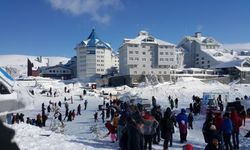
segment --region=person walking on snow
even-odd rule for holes
[[[81,104],[79,104],[77,108],[77,115],[81,115]]]
[[[85,100],[84,105],[84,110],[86,110],[88,102],[89,101]]]
[[[116,139],[117,141],[116,131],[115,127],[112,125],[110,121],[107,121],[105,124],[105,126],[108,130],[109,131],[106,135],[106,136],[110,135],[111,141],[113,143],[115,143]]]
[[[96,123],[98,120],[98,112],[96,111],[94,115],[94,119]]]
[[[178,114],[176,118],[177,123],[178,122],[180,134],[180,142],[183,143],[187,141],[186,136],[187,138],[187,121],[188,121],[186,113],[185,115],[186,111],[185,109],[181,109],[181,113]]]

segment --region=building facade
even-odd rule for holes
[[[130,82],[141,82],[141,79],[138,79],[142,76],[154,76],[157,81],[160,75],[162,78],[167,79],[170,73],[170,69],[174,69],[180,66],[177,62],[177,49],[175,45],[156,38],[150,35],[145,31],[140,31],[137,37],[133,39],[124,39],[123,43],[119,49],[119,72],[121,76],[131,76]]]
[[[70,69],[61,64],[59,65],[54,66],[50,67],[47,67],[41,68],[41,71],[40,76],[45,77],[53,78],[56,79],[60,79],[64,80],[71,79],[72,77],[73,71]]]
[[[84,40],[78,44],[75,48],[77,57],[77,77],[81,79],[89,79],[93,77],[97,77],[101,75],[105,75],[107,73],[107,69],[111,68],[112,64],[111,53],[112,55],[112,49],[110,45],[108,43],[104,42],[98,38],[96,34],[94,28],[86,40]]]
[[[202,68],[206,69],[219,64],[220,63],[230,61],[234,58],[234,55],[229,50],[223,49],[223,46],[213,38],[211,37],[203,37],[200,32],[196,32],[194,36],[187,36],[179,43],[177,47],[183,49],[184,51],[184,64],[185,68]]]

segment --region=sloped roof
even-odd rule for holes
[[[174,44],[158,39],[150,35],[149,34],[148,32],[144,31],[140,31],[139,35],[135,38],[133,39],[129,39],[125,38],[124,41],[123,45],[124,44],[126,43],[135,44],[150,43],[154,44],[163,45],[168,45],[175,46]]]
[[[110,45],[111,44],[109,44],[105,42],[100,39],[99,38],[96,33],[94,28],[93,30],[92,28],[92,31],[86,40],[81,41],[78,45],[77,43],[76,49],[78,48],[85,47],[85,48],[89,47],[104,48],[108,49],[112,49]]]
[[[220,62],[226,62],[230,61],[234,59],[234,55],[233,55],[228,52],[224,52],[223,49],[201,49],[201,52],[202,50],[205,54],[206,53],[212,57],[216,60]]]
[[[222,63],[219,64],[211,68],[229,68],[236,67],[236,66],[240,67],[242,62],[245,60],[243,59],[244,60],[241,59],[237,59],[239,60],[234,60]]]

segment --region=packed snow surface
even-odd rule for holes
[[[93,92],[89,92],[83,98],[88,100],[88,106],[86,110],[83,110],[83,106],[84,101],[80,100],[79,95],[82,94],[84,84],[74,81],[65,83],[59,80],[46,79],[42,78],[37,78],[36,81],[19,81],[18,83],[20,92],[22,95],[22,100],[29,99],[33,99],[28,101],[29,107],[27,107],[23,110],[19,111],[25,114],[25,117],[36,118],[36,114],[41,113],[41,103],[45,103],[45,108],[49,103],[49,101],[54,102],[64,101],[64,97],[69,98],[72,96],[73,100],[73,105],[69,100],[69,110],[76,109],[80,103],[82,106],[82,115],[78,116],[71,122],[64,121],[65,126],[63,133],[57,133],[50,131],[50,127],[53,122],[53,113],[49,114],[48,119],[46,123],[46,127],[41,128],[23,123],[11,125],[7,125],[15,130],[16,134],[13,140],[17,143],[21,150],[40,150],[44,149],[53,150],[67,150],[72,149],[76,150],[80,149],[89,150],[95,149],[106,150],[114,150],[119,149],[118,142],[114,143],[110,143],[110,138],[105,136],[108,132],[101,120],[99,111],[99,121],[95,124],[93,115],[98,109],[98,105],[103,104],[103,97],[99,96],[101,92],[110,93],[115,96],[120,97],[129,96],[127,97],[137,96],[151,100],[152,95],[156,97],[158,103],[164,108],[169,107],[169,104],[167,98],[170,94],[174,98],[179,98],[179,108],[175,110],[178,114],[179,109],[188,107],[192,100],[192,96],[194,95],[202,97],[203,92],[229,92],[229,97],[228,101],[233,101],[237,97],[242,97],[245,95],[250,95],[250,85],[234,84],[227,85],[214,81],[206,82],[193,78],[181,78],[175,83],[162,83],[154,86],[150,85],[140,85],[140,87],[132,88],[126,86],[111,88],[99,88]],[[194,130],[189,130],[187,140],[193,145],[195,150],[203,150],[206,144],[205,144],[201,130],[205,117],[204,115],[199,115],[194,117]],[[247,123],[246,127],[242,127],[240,135],[240,149],[245,150],[249,149],[250,145],[249,139],[243,137],[249,128],[250,126],[250,120],[247,119]],[[169,148],[172,150],[181,150],[183,145],[179,141],[179,131],[176,127],[173,139],[173,147]],[[50,89],[50,86],[55,91],[57,91],[57,97],[49,97],[45,94],[40,94],[41,91]],[[159,150],[163,149],[163,139],[159,145],[153,145],[153,148]],[[35,95],[31,96],[27,93],[29,89],[34,89]],[[60,110],[64,118],[65,111],[64,104]],[[69,93],[64,93],[64,89],[65,85],[71,92]]]

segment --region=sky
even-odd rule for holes
[[[51,56],[58,56],[71,57],[77,54],[74,49],[76,45],[87,38],[94,27],[100,39],[111,44],[114,51],[117,51],[121,45],[124,38],[135,38],[140,30],[144,30],[148,31],[150,35],[174,44],[178,44],[186,35],[193,35],[197,31],[202,32],[202,35],[213,37],[222,44],[243,43],[250,43],[250,1],[246,0],[156,0],[152,1],[148,0],[0,0],[0,55],[15,54]]]

